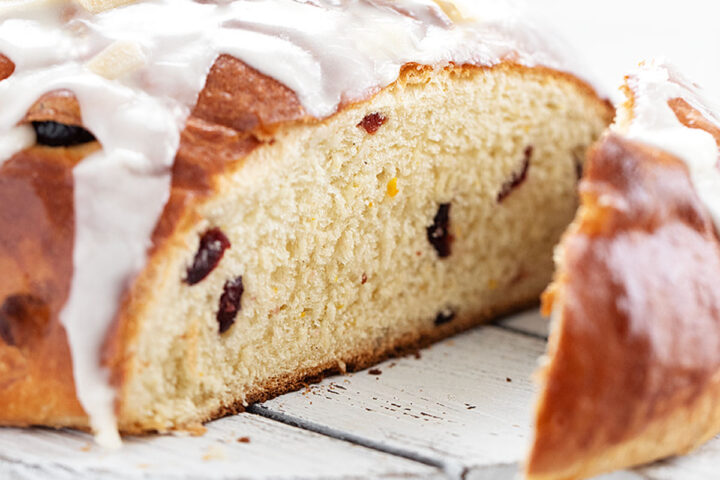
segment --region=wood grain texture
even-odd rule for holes
[[[161,479],[274,479],[305,478],[309,479],[392,478],[427,479],[440,478],[440,471],[435,468],[295,428],[251,414],[244,414],[213,422],[204,436],[198,437],[161,436],[126,439],[121,451],[107,452],[94,445],[90,436],[75,432],[40,429],[0,429],[0,478],[11,480],[38,480],[50,478],[57,480],[94,480],[99,478],[117,480],[144,478]],[[237,440],[244,437],[249,438],[250,443],[242,443]]]

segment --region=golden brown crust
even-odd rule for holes
[[[73,230],[74,218],[71,169],[92,147],[71,149],[36,148],[17,155],[0,167],[0,242],[0,329],[0,397],[2,424],[51,423],[57,418],[72,419],[84,418],[84,413],[76,400],[70,358],[64,330],[59,324],[58,315],[67,297],[72,266]]]
[[[560,270],[546,308],[554,313],[556,323],[550,346],[550,362],[542,374],[545,384],[537,407],[536,436],[528,464],[528,477],[535,479],[575,479],[645,463],[691,449],[720,430],[720,414],[716,401],[720,392],[720,294],[716,288],[720,279],[720,245],[709,215],[694,190],[685,162],[654,148],[631,142],[611,133],[590,153],[586,176],[581,186],[582,205],[579,217],[563,239]]]
[[[81,112],[79,104],[74,94],[67,90],[56,90],[43,95],[30,109],[27,113],[24,119],[25,122],[35,122],[52,121],[69,125],[78,126],[82,126],[83,124]]]
[[[302,119],[308,116],[305,112],[296,94],[286,86],[262,74],[241,61],[228,55],[222,55],[217,60],[210,72],[205,86],[192,113],[192,117],[202,120],[208,123],[232,129],[240,133],[253,132],[257,135],[262,130],[282,122]]]
[[[0,181],[12,173],[16,165],[25,165],[27,171],[22,180],[30,200],[26,207],[5,189],[1,192],[0,225],[9,225],[2,216],[13,214],[16,228],[14,234],[0,237],[0,265],[13,259],[18,251],[40,252],[47,247],[52,252],[63,252],[55,258],[46,258],[47,251],[32,263],[11,265],[9,280],[20,282],[46,273],[55,287],[53,295],[43,296],[40,282],[6,286],[0,282],[0,301],[19,294],[37,297],[49,304],[47,327],[23,358],[34,369],[31,374],[19,374],[25,367],[14,346],[0,342],[0,406],[13,404],[14,408],[0,409],[0,425],[22,425],[35,424],[86,427],[87,421],[75,397],[70,356],[58,315],[68,293],[73,240],[72,223],[72,178],[69,167],[98,146],[94,144],[80,149],[52,149],[33,147],[9,160],[0,171]],[[113,382],[120,387],[131,370],[132,348],[146,303],[145,298],[159,272],[160,259],[197,220],[197,207],[214,191],[217,177],[231,169],[237,169],[251,151],[272,140],[274,129],[296,122],[313,123],[322,121],[307,116],[294,93],[281,84],[231,57],[223,56],[216,62],[183,133],[172,176],[171,196],[153,236],[154,246],[146,268],[128,292],[108,338],[103,360],[111,369]],[[73,125],[83,125],[79,104],[71,92],[57,91],[40,98],[24,121],[56,121]],[[533,69],[510,63],[491,67],[461,66],[451,68],[459,75],[468,75],[477,69],[491,68],[519,72],[533,72],[569,82],[598,103],[598,110],[610,116],[612,111],[587,84],[570,75],[543,68]],[[302,377],[319,375],[327,366],[319,366],[316,371],[300,373],[297,379],[285,378],[254,395],[259,398],[295,388]],[[421,342],[412,342],[389,346],[380,352],[359,355],[368,365],[401,346],[418,346]],[[412,64],[403,69],[399,82],[414,75],[430,75],[430,68]],[[450,334],[440,329],[427,340],[434,341]],[[62,205],[53,205],[53,212],[48,213],[43,202],[49,199]],[[136,431],[153,427],[146,425],[133,428],[123,425],[126,430]],[[49,171],[38,164],[53,166]],[[14,386],[3,388],[11,379]],[[483,316],[468,325],[487,319]],[[33,191],[33,182],[40,185]],[[54,184],[62,179],[61,187]],[[24,212],[25,208],[37,210]]]

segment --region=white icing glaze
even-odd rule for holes
[[[30,125],[20,125],[7,130],[0,138],[0,167],[6,161],[17,153],[35,144],[36,140],[35,130]]]
[[[308,113],[320,118],[334,113],[342,101],[360,99],[394,81],[407,61],[442,67],[450,62],[492,65],[507,57],[521,64],[561,68],[564,64],[533,29],[519,21],[515,13],[497,9],[497,0],[474,2],[478,20],[454,25],[431,0],[240,0],[236,1],[148,0],[92,16],[65,0],[40,0],[42,8],[15,0],[0,12],[0,51],[16,64],[16,73],[0,84],[0,131],[5,138],[0,146],[2,159],[28,144],[27,127],[15,127],[40,95],[58,89],[72,90],[80,103],[84,124],[104,147],[74,167],[76,230],[73,262],[74,271],[69,298],[61,314],[71,349],[78,398],[88,414],[100,442],[111,446],[119,444],[113,405],[114,393],[99,362],[99,352],[123,292],[144,265],[152,231],[169,195],[170,171],[179,143],[180,131],[217,55],[229,53],[294,90]],[[118,42],[135,45],[143,62],[127,61],[134,68],[105,76],[121,77],[113,82],[86,68],[93,58]]]
[[[704,97],[700,89],[685,79],[671,66],[658,62],[649,62],[628,78],[629,87],[634,91],[633,119],[624,134],[628,138],[655,146],[672,154],[684,161],[687,165],[695,188],[700,198],[708,209],[718,230],[720,230],[720,150],[713,136],[708,132],[695,128],[690,128],[682,124],[670,106],[669,101],[681,97],[706,117],[720,127],[720,120],[715,112],[720,112],[720,108],[709,99]]]

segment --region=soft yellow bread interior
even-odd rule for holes
[[[248,403],[298,387],[303,380],[326,371],[367,366],[400,349],[421,346],[535,301],[553,275],[552,250],[575,212],[579,162],[610,120],[609,108],[578,81],[543,70],[498,67],[411,71],[370,100],[345,109],[319,124],[286,126],[276,133],[274,142],[257,149],[237,169],[221,178],[221,189],[198,210],[203,221],[185,235],[159,267],[161,272],[149,295],[120,396],[120,422],[125,430],[186,428]],[[183,282],[204,232],[218,227],[232,243],[216,270],[194,287]],[[216,317],[225,282],[242,275],[245,289],[235,324],[221,335]],[[427,235],[442,204],[450,204],[451,254],[441,259]],[[357,125],[374,112],[387,119],[374,135]],[[526,159],[530,159],[525,180],[520,181]]]

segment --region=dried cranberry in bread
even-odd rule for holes
[[[649,64],[628,79],[625,89],[629,97],[615,125],[590,152],[581,186],[581,205],[577,218],[566,233],[557,252],[556,280],[544,297],[544,309],[554,317],[547,362],[540,373],[543,385],[537,409],[535,438],[527,468],[528,479],[581,479],[690,451],[720,432],[720,243],[718,233],[720,178],[720,122],[709,102],[702,100],[696,89],[668,66]]]
[[[576,209],[576,160],[611,121],[612,108],[584,82],[567,73],[530,27],[513,17],[474,19],[443,2],[448,14],[429,0],[316,1],[268,0],[221,2],[182,0],[140,1],[96,14],[60,0],[40,13],[31,6],[0,14],[0,67],[7,78],[0,82],[0,129],[7,140],[0,147],[0,424],[92,428],[104,443],[117,443],[117,433],[197,428],[201,423],[287,391],[324,373],[363,367],[408,348],[416,348],[534,302],[552,276],[551,250]],[[29,55],[26,35],[34,39],[43,55]],[[59,39],[75,48],[54,49]]]

